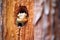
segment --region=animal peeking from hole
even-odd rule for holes
[[[16,24],[21,27],[25,25],[28,20],[27,15],[25,12],[21,12],[23,13],[18,13],[17,15]]]

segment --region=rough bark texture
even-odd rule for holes
[[[56,10],[55,19],[55,40],[60,40],[60,0],[55,1],[57,2]]]
[[[6,40],[33,40],[34,39],[33,36],[34,32],[33,34],[33,27],[32,23],[33,13],[32,9],[33,11],[33,1],[31,0],[21,0],[23,1],[17,0],[3,0],[3,25],[4,29],[3,34],[3,39]],[[27,24],[20,28],[18,28],[15,22],[17,21],[15,21],[16,17],[17,16],[15,16],[18,11],[17,11],[19,8],[19,6],[26,6],[28,11],[28,13],[29,15]]]
[[[2,7],[1,9],[2,0],[0,0],[0,40],[2,40],[2,16],[1,11]]]
[[[41,3],[43,0],[3,0],[2,16],[1,16],[1,0],[0,0],[0,40],[2,40],[2,36],[3,36],[3,40],[53,40],[54,34],[51,33],[53,32],[54,28],[53,28],[53,15],[51,14],[51,8],[53,7],[51,6],[52,4],[51,3],[52,1],[50,0],[50,12],[48,13],[49,15],[48,16],[43,12],[43,7],[45,6],[43,5],[44,3],[42,3],[42,6]],[[28,13],[29,15],[27,24],[20,28],[18,27],[17,26],[15,22],[16,22],[16,16],[19,10],[19,6],[26,6],[27,7]],[[59,21],[60,19],[58,20],[58,17],[57,17],[58,16],[57,13],[58,13],[58,8],[56,8],[57,10],[56,10],[55,19],[54,20],[55,20],[55,26],[54,26],[55,27],[55,40],[60,40],[60,35],[59,34],[60,32],[59,29],[60,29],[60,26],[59,27],[60,23],[56,22],[59,21],[60,22],[60,21]],[[36,19],[38,20],[36,24],[32,22],[37,20]],[[3,27],[2,27],[2,21],[3,21]],[[36,16],[34,20],[34,16]],[[3,17],[3,20],[2,20],[2,17]],[[1,35],[3,33],[3,35]],[[1,29],[1,28],[3,28]],[[48,4],[48,3],[47,4]],[[36,8],[36,9],[35,8]],[[39,15],[39,16],[38,15]],[[41,17],[41,18],[40,18]],[[59,17],[60,18],[60,17]],[[2,32],[3,31],[3,32]]]

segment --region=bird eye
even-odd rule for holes
[[[17,13],[16,23],[18,27],[22,27],[23,26],[27,23],[28,19],[28,12],[26,7],[25,6],[21,6],[18,14]]]

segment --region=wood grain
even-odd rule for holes
[[[3,36],[4,40],[33,40],[33,27],[32,23],[33,13],[33,1],[31,0],[25,0],[19,1],[21,0],[3,0],[3,23],[4,27],[3,25],[4,29],[3,35],[4,34]],[[17,12],[17,11],[19,8],[19,6],[26,6],[27,7],[29,16],[27,24],[23,27],[22,28],[18,28],[16,24],[15,25],[16,16],[15,16]],[[31,6],[32,6],[32,7],[31,8]],[[20,38],[19,39],[19,37],[20,37]]]

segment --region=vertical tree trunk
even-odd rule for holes
[[[3,17],[3,39],[6,40],[33,40],[34,39],[33,34],[33,29],[34,31],[32,23],[33,13],[33,0],[21,0],[23,1],[17,0],[3,0],[3,11],[2,9]],[[15,21],[16,17],[15,15],[17,15],[17,12],[20,10],[18,10],[20,6],[26,6],[27,7],[28,13],[29,15],[27,24],[20,28],[18,28],[15,22],[17,21]]]

